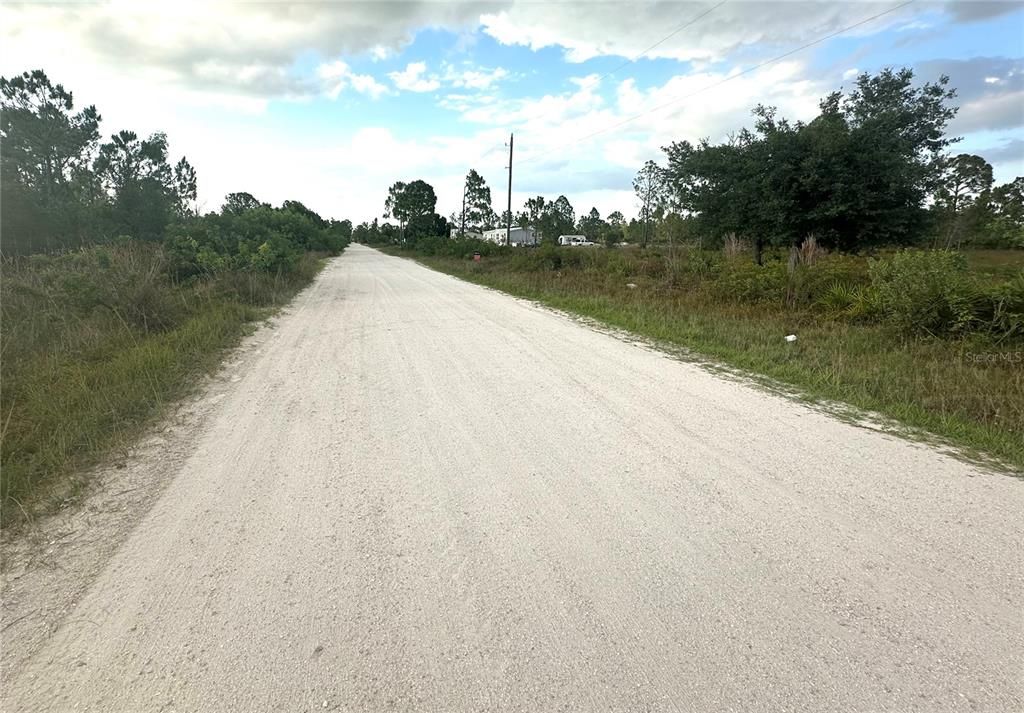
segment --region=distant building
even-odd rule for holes
[[[484,235],[479,231],[474,230],[470,229],[466,229],[464,233],[465,237],[469,238],[482,239]],[[450,238],[456,238],[460,236],[460,231],[457,227],[450,230]]]
[[[506,244],[506,237],[508,237],[508,244],[515,246],[530,246],[538,244],[535,229],[528,227],[524,228],[518,227],[512,227],[510,231],[505,228],[500,228],[484,231],[483,239],[503,245]]]

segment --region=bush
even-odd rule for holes
[[[791,269],[788,276],[787,291],[787,302],[792,305],[811,305],[818,302],[839,285],[853,289],[866,284],[868,279],[863,260],[855,257],[835,254],[820,258],[813,264],[800,264]]]
[[[256,270],[273,273],[295,270],[305,252],[338,254],[348,244],[348,238],[341,223],[329,224],[307,209],[298,210],[293,202],[290,207],[276,209],[263,205],[241,211],[227,211],[192,219],[174,226],[168,232],[165,245],[171,272],[182,279],[234,270]]]
[[[1010,281],[990,287],[984,292],[979,309],[978,317],[981,324],[998,341],[1024,336],[1024,272]]]
[[[725,260],[718,278],[712,284],[712,290],[719,298],[749,303],[770,302],[783,303],[787,292],[787,277],[785,265],[780,262],[775,262],[760,266],[747,258],[737,257]]]
[[[868,285],[857,286],[841,283],[835,283],[815,302],[816,306],[830,316],[858,320],[870,320],[877,319],[879,312],[877,292]]]
[[[962,254],[951,251],[905,251],[899,252],[889,258],[869,261],[869,273],[881,316],[885,320],[907,332],[939,335],[967,332],[974,326],[980,294],[967,275],[967,262]]]
[[[562,251],[557,247],[549,243],[545,243],[535,249],[518,249],[513,255],[511,262],[512,269],[523,272],[558,271],[562,266]]]

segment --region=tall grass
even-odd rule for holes
[[[692,250],[674,265],[649,251],[538,250],[492,256],[479,263],[448,257],[418,257],[423,263],[456,276],[596,319],[796,388],[811,398],[843,402],[896,419],[909,427],[927,431],[968,449],[987,453],[1024,472],[1024,338],[1015,330],[1021,315],[1014,313],[998,334],[994,329],[947,333],[944,338],[908,331],[881,319],[870,304],[862,304],[871,290],[867,259],[841,256],[790,259],[782,254],[758,268],[747,255],[712,255]],[[1020,292],[1011,280],[996,290]],[[784,335],[797,333],[796,343],[786,343]],[[829,306],[829,300],[855,303]]]
[[[94,247],[56,256],[38,255],[3,262],[0,292],[2,339],[0,346],[0,402],[2,409],[0,488],[5,523],[36,511],[73,493],[83,481],[74,475],[83,466],[129,442],[171,402],[185,394],[250,327],[251,323],[285,302],[314,277],[322,260],[307,253],[289,273],[227,272],[178,283],[170,275],[163,250],[157,244],[129,243],[115,246]]]

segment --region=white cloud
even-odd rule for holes
[[[460,68],[447,63],[444,68],[444,80],[454,87],[481,90],[486,90],[509,76],[509,72],[505,68],[498,67],[491,69],[484,68],[464,67]]]
[[[704,71],[677,75],[658,86],[640,90],[631,78],[616,84],[613,104],[606,101],[601,90],[602,83],[596,75],[573,78],[571,91],[522,99],[481,102],[453,102],[452,108],[462,108],[462,120],[483,125],[501,125],[514,127],[523,160],[555,166],[564,161],[572,165],[593,161],[595,148],[599,146],[606,161],[619,165],[637,166],[648,158],[658,158],[660,147],[679,139],[697,140],[706,137],[719,141],[731,132],[752,123],[750,111],[759,102],[778,106],[781,114],[793,119],[809,119],[816,115],[820,98],[832,88],[824,82],[811,82],[803,79],[807,67],[799,61],[780,62],[740,77],[729,73]]]
[[[633,57],[648,49],[653,40],[694,20],[692,27],[687,27],[647,52],[646,57],[685,60],[723,60],[742,48],[756,47],[760,51],[791,47],[831,33],[875,15],[883,9],[865,3],[759,2],[727,3],[719,7],[710,1],[698,3],[515,3],[512,7],[481,15],[480,20],[485,32],[503,44],[525,46],[535,50],[551,47],[562,47],[569,62],[583,62],[594,57],[612,55]],[[851,35],[870,34],[886,26],[904,23],[919,10],[910,6],[851,31]]]
[[[389,91],[386,86],[377,82],[372,76],[353,74],[350,81],[353,87],[357,92],[371,96],[371,98],[377,98]]]
[[[318,77],[322,80],[324,93],[332,99],[336,99],[345,88],[350,87],[357,92],[376,99],[390,91],[386,86],[376,81],[372,76],[354,73],[344,61],[340,60],[319,65],[316,71]]]
[[[427,92],[436,90],[442,85],[436,76],[425,76],[427,68],[425,62],[413,62],[408,64],[402,72],[392,72],[388,75],[397,88],[408,91],[417,92]]]
[[[860,70],[856,68],[852,68],[843,72],[842,76],[843,80],[848,80],[856,78],[860,74]]]
[[[464,51],[478,40],[478,28],[505,44],[540,48],[559,47],[573,63],[607,55],[631,57],[650,46],[651,40],[712,8],[712,0],[695,3],[545,3],[498,0],[468,3],[421,0],[394,2],[280,3],[262,2],[240,3],[217,0],[180,0],[174,3],[147,3],[130,1],[0,4],[0,37],[9,56],[19,44],[48,48],[51,58],[76,55],[130,73],[197,90],[263,97],[304,96],[320,90],[293,71],[308,54],[328,58],[367,55],[376,60],[393,57],[426,27],[456,33],[456,51]],[[879,11],[870,3],[774,2],[728,2],[650,51],[647,56],[693,61],[722,60],[740,49],[774,52],[835,31]],[[938,2],[923,9],[913,5],[859,28],[851,34],[865,36],[883,27],[917,22],[925,12],[930,19],[967,22],[1015,9],[1014,3]],[[484,88],[496,80],[485,75],[464,77],[465,87]],[[435,80],[421,78],[421,87]]]
[[[933,27],[932,23],[924,21],[910,21],[896,28],[896,32],[908,32],[922,30],[927,30]]]
[[[0,36],[6,57],[17,57],[19,47],[46,48],[49,60],[42,65],[49,70],[58,59],[74,57],[90,64],[116,68],[120,76],[147,77],[171,85],[215,93],[266,98],[311,96],[321,91],[317,83],[295,72],[302,59],[309,55],[328,58],[366,54],[375,59],[389,57],[408,44],[419,30],[430,26],[458,31],[477,28],[481,8],[494,5],[431,2],[426,0],[403,2],[308,3],[299,4],[259,2],[247,3],[183,0],[173,3],[147,3],[130,0],[112,0],[108,2],[1,4],[0,9]]]

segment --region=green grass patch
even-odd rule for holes
[[[1000,249],[977,249],[964,252],[972,270],[979,274],[997,278],[1003,278],[1008,279],[1024,271],[1024,250]]]

